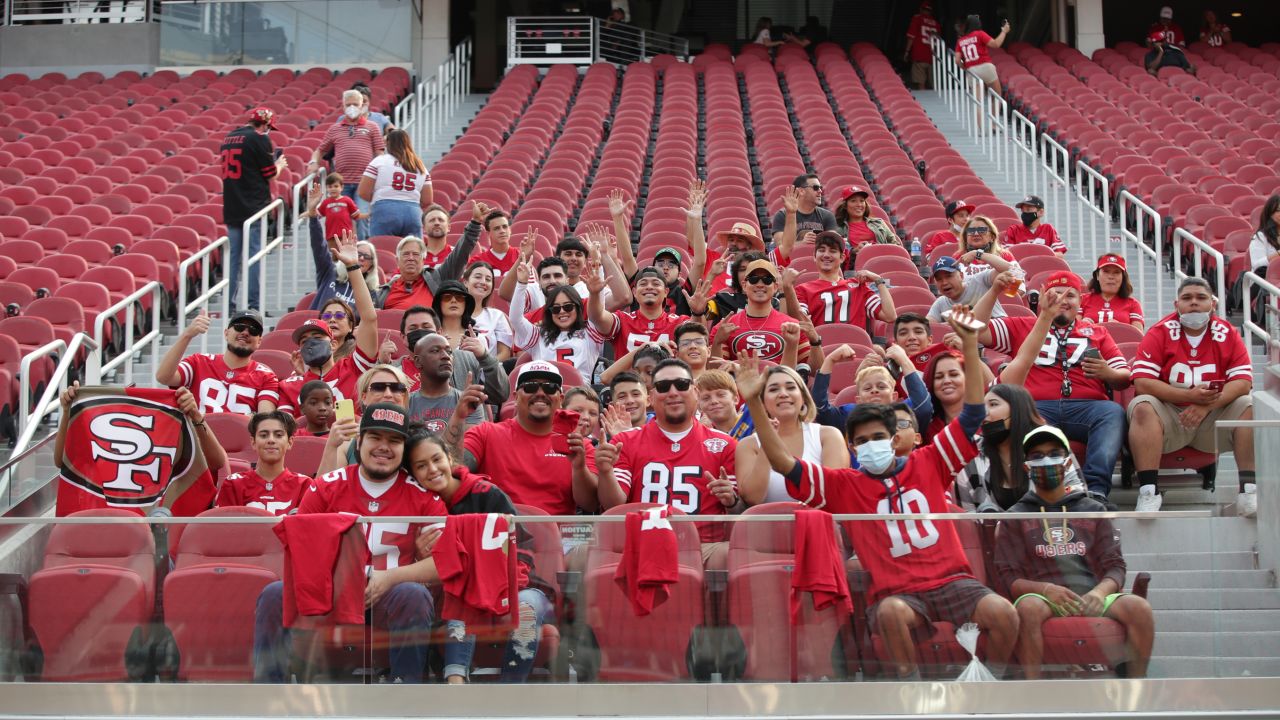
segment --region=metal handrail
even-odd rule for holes
[[[89,349],[86,379],[95,383],[99,382],[94,365],[98,357],[97,352],[100,346],[98,342],[84,333],[76,333],[69,344],[59,338],[23,356],[20,368],[20,384],[19,413],[17,419],[18,434],[12,452],[16,456],[25,451],[42,419],[56,407],[54,403],[67,387],[67,379],[75,358],[82,346]],[[30,372],[33,362],[56,352],[61,352],[60,360],[34,410],[30,406]]]
[[[1046,176],[1045,197],[1050,206],[1066,208],[1071,194],[1071,171],[1069,153],[1066,148],[1047,134],[1042,133],[1039,137],[1042,165]],[[1062,217],[1064,221],[1062,236],[1069,238],[1075,238],[1071,213],[1065,212]]]
[[[445,123],[465,99],[470,90],[472,39],[466,38],[455,46],[447,59],[439,65],[431,77],[418,83],[413,89],[393,110],[393,117],[396,127],[409,132],[415,148],[420,155],[425,155],[428,147]]]
[[[93,339],[98,347],[105,347],[106,324],[121,311],[125,312],[126,321],[124,327],[126,338],[123,351],[109,362],[99,365],[98,375],[112,372],[117,366],[124,365],[124,384],[128,385],[133,382],[133,367],[132,358],[136,355],[140,355],[146,345],[150,344],[153,362],[159,357],[159,343],[161,335],[161,311],[164,289],[158,281],[151,281],[99,314],[95,321]],[[135,340],[134,336],[135,318],[135,308],[138,302],[148,294],[152,295],[150,331]],[[101,380],[90,375],[86,378],[96,384]]]
[[[239,308],[248,308],[249,279],[251,266],[260,262],[273,250],[281,245],[284,239],[284,213],[285,203],[283,198],[277,198],[242,223],[242,258],[244,265],[242,278],[239,285],[240,295],[237,299]],[[262,248],[250,257],[250,228],[255,223],[260,226]],[[277,216],[277,234],[269,243],[265,240],[268,227],[268,217],[273,211]],[[266,274],[259,267],[259,302],[265,302]],[[227,316],[229,309],[229,293],[223,293],[223,316]],[[282,287],[283,277],[283,263],[278,267],[277,288]],[[230,252],[224,258],[224,277],[229,277],[225,269],[230,263]],[[233,272],[239,272],[241,268],[234,268]]]
[[[1270,331],[1266,328],[1256,323],[1253,318],[1253,303],[1249,301],[1252,296],[1250,289],[1256,287],[1265,292],[1269,297],[1265,307],[1276,313],[1280,313],[1280,288],[1250,270],[1243,273],[1243,317],[1242,328],[1246,337],[1246,343],[1251,344],[1248,336],[1256,336],[1269,351],[1273,341]],[[1261,322],[1266,322],[1266,318],[1258,318]]]
[[[1173,255],[1173,272],[1175,280],[1180,282],[1190,276],[1182,268],[1182,247],[1178,240],[1184,240],[1191,243],[1196,250],[1194,254],[1194,268],[1196,277],[1203,277],[1203,256],[1208,255],[1215,259],[1217,286],[1217,296],[1220,302],[1225,301],[1226,295],[1226,288],[1225,277],[1226,269],[1223,254],[1183,228],[1175,228],[1171,245],[1171,251]]]
[[[1010,117],[1012,136],[1018,159],[1011,169],[1017,187],[1026,188],[1036,188],[1039,195],[1044,196],[1048,194],[1044,186],[1044,179],[1037,161],[1037,130],[1035,124],[1018,110],[1012,110]]]
[[[1102,223],[1104,235],[1108,234],[1110,219],[1110,192],[1109,179],[1082,161],[1077,161],[1076,166],[1076,220],[1082,229],[1085,224],[1085,208],[1087,207],[1093,217],[1088,219],[1090,258],[1095,258],[1099,256],[1097,244],[1098,236],[1097,230],[1098,220]],[[1080,236],[1074,234],[1073,239]]]
[[[1161,266],[1164,247],[1161,217],[1155,210],[1127,190],[1121,190],[1118,196],[1118,216],[1119,228],[1122,238],[1130,242],[1141,252],[1153,260],[1157,303],[1158,307],[1168,307],[1164,295],[1164,274]],[[1144,283],[1147,268],[1145,264],[1139,263],[1138,274],[1140,283]],[[1149,246],[1144,238],[1147,226],[1151,228],[1153,244]],[[1131,216],[1135,223],[1135,231],[1129,231],[1127,221]],[[1145,221],[1150,220],[1149,226]]]
[[[648,30],[624,23],[610,23],[594,17],[570,16],[524,16],[507,18],[507,67],[523,64],[545,65],[608,62],[618,65],[644,61],[658,54],[671,54],[684,59],[689,57],[688,39]]]
[[[209,274],[211,264],[208,259],[216,251],[221,248],[224,254],[228,254],[230,250],[229,237],[224,235],[184,260],[179,265],[178,276],[185,280],[179,284],[177,311],[177,331],[180,336],[187,324],[187,314],[196,309],[208,306],[211,297],[229,286],[229,277],[225,273],[222,279],[211,286]],[[201,294],[188,302],[186,277],[189,269],[195,262],[201,262]],[[200,352],[207,352],[207,333],[203,333],[200,340]]]

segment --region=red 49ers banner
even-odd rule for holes
[[[159,503],[171,509],[180,496],[206,473],[206,464],[193,427],[178,408],[174,390],[113,387],[81,387],[70,407],[64,431],[56,514],[61,517],[82,510],[110,507],[136,510],[142,513]]]

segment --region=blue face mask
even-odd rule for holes
[[[856,448],[856,456],[861,469],[872,474],[882,474],[892,467],[895,457],[890,438],[882,440],[872,440],[864,443]]]

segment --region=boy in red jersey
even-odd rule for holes
[[[962,305],[954,310],[949,320],[964,344],[966,381],[964,410],[927,445],[899,458],[897,450],[915,442],[911,433],[898,433],[898,417],[888,405],[859,405],[849,417],[847,432],[861,469],[827,468],[795,458],[769,423],[756,424],[757,437],[774,470],[785,476],[790,496],[812,507],[834,513],[869,514],[923,514],[947,511],[946,494],[957,471],[979,454],[972,440],[985,416],[977,334],[960,322],[971,316]],[[964,551],[951,523],[914,520],[852,522],[849,532],[858,558],[871,575],[869,623],[884,639],[889,665],[901,680],[919,678],[914,633],[937,619],[959,624],[973,620],[988,634],[986,662],[998,678],[1011,653],[1018,634],[1018,615],[1010,603],[974,579]],[[755,358],[740,363],[738,386],[754,417],[766,417],[760,391],[764,381]]]
[[[298,513],[350,513],[363,516],[417,517],[444,517],[449,511],[441,499],[418,486],[402,468],[407,429],[407,411],[402,407],[388,403],[376,403],[364,409],[358,442],[359,462],[319,477],[304,488],[298,507]],[[390,657],[392,682],[422,682],[427,654],[426,638],[434,613],[432,597],[424,584],[439,580],[432,558],[417,559],[416,538],[427,527],[410,522],[378,522],[363,524],[371,560],[365,592],[366,611],[373,624],[391,631]],[[254,664],[256,681],[283,682],[288,664],[289,634],[283,628],[283,582],[268,584],[259,596],[255,616]]]
[[[316,209],[316,214],[324,219],[325,239],[338,238],[354,230],[354,221],[367,217],[369,213],[362,213],[353,199],[342,194],[343,178],[341,174],[334,172],[325,177],[327,196]]]
[[[215,507],[244,506],[262,509],[278,516],[287,515],[294,506],[304,483],[309,483],[312,478],[293,472],[284,466],[285,459],[292,446],[297,427],[293,417],[278,410],[255,414],[250,421],[248,430],[251,438],[251,446],[257,455],[256,467],[248,471],[228,476],[219,486]]]
[[[1067,248],[1054,227],[1043,221],[1045,210],[1044,201],[1037,196],[1028,195],[1014,207],[1019,211],[1021,223],[1007,226],[1001,243],[1005,248],[1020,244],[1033,244],[1046,246],[1061,256],[1067,252]]]
[[[846,256],[844,240],[836,231],[822,231],[815,240],[814,258],[818,268],[819,278],[796,287],[795,291],[802,311],[809,316],[816,327],[829,323],[850,324],[865,328],[870,321],[876,318],[888,323],[894,322],[896,313],[888,282],[868,271],[858,271],[854,278],[845,278],[842,271]]]
[[[621,447],[606,442],[597,449],[600,503],[605,509],[629,502],[669,504],[687,514],[722,515],[730,511],[739,512],[746,507],[736,492],[735,465],[736,439],[696,421],[698,395],[689,367],[681,360],[670,358],[660,362],[655,370],[652,402],[655,412],[654,421],[627,433]],[[726,531],[724,523],[699,524],[704,564],[710,569],[724,569],[727,559]]]

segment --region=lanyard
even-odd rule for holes
[[[1054,329],[1054,335],[1057,341],[1057,349],[1058,361],[1062,374],[1061,395],[1064,399],[1070,397],[1072,393],[1072,384],[1069,377],[1069,349],[1068,340],[1074,328],[1074,321],[1062,331]]]

